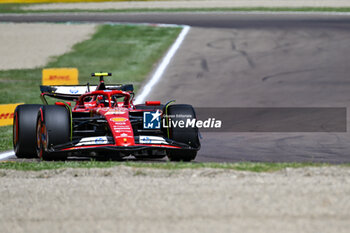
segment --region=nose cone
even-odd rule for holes
[[[124,137],[120,137],[116,139],[116,145],[119,146],[129,146],[133,144],[133,140],[129,139],[131,138]]]
[[[112,133],[115,140],[116,146],[131,146],[135,144],[133,130],[132,126],[129,119],[129,110],[126,108],[117,107],[119,108],[108,109],[104,112],[102,113],[100,112],[107,120]]]

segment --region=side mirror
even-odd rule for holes
[[[145,104],[147,106],[158,106],[162,103],[159,101],[146,101]]]

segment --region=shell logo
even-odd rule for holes
[[[111,121],[118,122],[123,122],[127,120],[126,118],[120,117],[114,117],[116,118],[111,118]]]

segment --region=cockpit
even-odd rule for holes
[[[126,92],[118,90],[100,90],[102,91],[97,91],[87,94],[82,95],[80,99],[78,100],[77,105],[78,108],[87,108],[106,107],[111,107],[109,108],[118,107],[129,107],[130,105],[130,94]]]

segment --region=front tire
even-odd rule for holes
[[[14,111],[13,132],[13,144],[15,155],[19,158],[36,158],[36,120],[38,111],[42,105],[36,104],[25,104],[23,105],[18,105]]]
[[[168,157],[170,161],[190,161],[194,160],[197,154],[197,150],[200,146],[200,142],[198,136],[198,127],[171,127],[167,133],[170,139],[175,140],[173,141],[184,143],[193,148],[194,149],[185,149],[169,150]],[[167,109],[166,114],[171,117],[172,116],[174,117],[170,120],[181,121],[185,121],[189,120],[196,119],[196,115],[194,110],[191,105],[181,104],[176,105],[170,105]]]
[[[49,150],[55,146],[66,143],[70,141],[70,133],[71,129],[70,116],[69,111],[63,106],[49,105],[45,105],[40,108],[37,117],[37,128],[36,126],[37,145],[36,149],[38,157],[44,160],[63,160],[67,158],[67,154],[64,152],[54,152]]]

